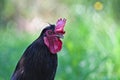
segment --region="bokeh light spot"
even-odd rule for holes
[[[103,9],[103,4],[101,2],[97,1],[94,5],[95,10],[99,11]]]

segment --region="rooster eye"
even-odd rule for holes
[[[49,30],[46,32],[50,35],[54,34],[55,33],[51,30]]]

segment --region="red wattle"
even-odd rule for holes
[[[62,49],[62,42],[59,38],[55,37],[44,37],[44,42],[52,54],[56,54],[58,52]]]

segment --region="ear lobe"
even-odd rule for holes
[[[42,38],[44,39],[44,42],[47,47],[49,47],[49,42],[47,38],[47,37]]]

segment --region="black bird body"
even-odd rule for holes
[[[43,39],[44,31],[46,31],[45,28],[41,34],[41,36],[32,43],[26,50],[18,63],[16,67],[15,71],[12,76],[11,80],[54,80],[55,75],[57,67],[57,54],[51,54],[51,53],[48,48],[44,43]]]
[[[40,36],[26,49],[20,60],[19,60],[15,70],[11,78],[11,80],[54,80],[56,71],[57,69],[57,52],[59,52],[61,50],[62,46],[62,41],[60,40],[65,32],[64,30],[64,26],[66,22],[66,19],[59,19],[56,24],[56,27],[55,25],[51,25],[47,27],[42,31]]]

